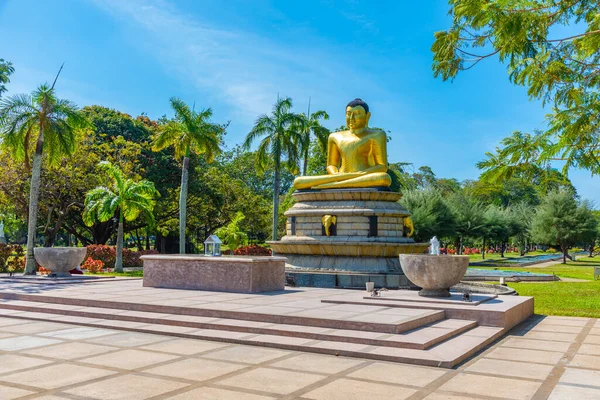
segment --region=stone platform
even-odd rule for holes
[[[439,302],[420,299],[415,291],[387,291],[382,298],[366,297],[366,291],[302,288],[259,294],[249,294],[186,290],[162,289],[143,287],[141,279],[68,285],[34,285],[23,283],[0,283],[0,316],[33,320],[59,322],[98,328],[160,334],[191,339],[198,339],[377,360],[450,368],[471,357],[502,336],[515,325],[532,315],[533,299],[529,297],[509,296],[477,296],[474,303],[463,303],[455,297]]]
[[[276,254],[288,258],[286,267],[291,268],[348,271],[367,273],[393,273],[402,274],[397,254],[422,253],[428,249],[429,243],[416,243],[409,237],[404,220],[411,214],[399,204],[400,193],[370,189],[339,189],[341,190],[301,191],[293,193],[296,204],[285,213],[287,218],[286,235],[279,241],[268,242]],[[329,229],[329,236],[323,224],[323,216],[335,217],[335,222]]]
[[[144,275],[143,282],[145,287],[205,290],[244,293],[256,293],[283,290],[285,282],[285,258],[277,257],[227,256],[216,257],[193,255],[146,255],[141,257],[144,264]]]

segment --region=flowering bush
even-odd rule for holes
[[[0,272],[18,272],[24,269],[25,264],[24,251],[22,246],[18,245],[0,244]]]
[[[254,245],[249,245],[251,246],[246,246],[238,248],[234,252],[235,255],[262,256],[271,256],[273,252],[269,249],[260,246]]]
[[[104,267],[109,268],[114,268],[116,257],[116,250],[114,246],[100,245],[89,245],[87,248],[86,258],[90,258],[93,260],[97,260],[102,261]],[[127,249],[123,249],[123,267],[142,267],[143,263],[140,257],[147,254],[157,254],[159,253],[155,250],[132,251]]]
[[[152,254],[158,254],[158,251],[154,250],[131,251],[127,249],[123,249],[123,267],[143,267],[143,261],[139,258],[143,255]]]
[[[96,273],[101,272],[104,266],[104,263],[100,260],[95,260],[90,257],[88,257],[83,264],[82,263],[81,269],[87,271],[91,273]]]
[[[480,254],[480,249],[478,248],[471,248],[466,247],[463,249],[463,253],[464,255],[475,254]]]
[[[98,260],[102,262],[104,266],[110,267],[114,267],[116,259],[116,253],[115,248],[110,246],[104,245],[88,245],[87,248],[86,259],[90,258],[94,260]]]
[[[51,270],[45,268],[41,266],[38,267],[38,272],[42,275],[47,275],[51,273]]]

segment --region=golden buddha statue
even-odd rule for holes
[[[368,105],[362,99],[355,99],[346,106],[346,124],[349,130],[331,133],[328,138],[327,175],[311,176],[304,176],[294,179],[294,188],[299,189],[329,189],[379,187],[390,187],[391,179],[387,172],[388,168],[387,159],[387,138],[385,132],[381,130],[368,128],[368,122],[371,116]]]

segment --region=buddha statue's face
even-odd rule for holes
[[[346,125],[351,131],[355,131],[364,129],[368,124],[369,119],[371,114],[365,111],[365,109],[361,106],[357,106],[353,107],[346,107]]]

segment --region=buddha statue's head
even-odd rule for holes
[[[357,98],[348,103],[346,110],[346,124],[349,129],[353,132],[359,132],[368,126],[368,122],[370,118],[371,114],[369,111],[369,107],[366,102],[359,98]]]

